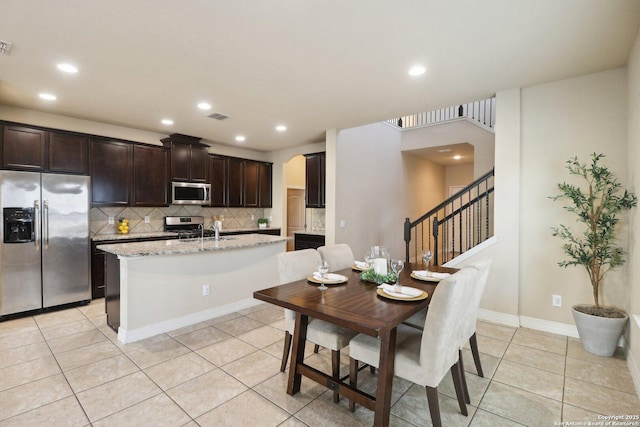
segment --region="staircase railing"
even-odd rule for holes
[[[465,117],[477,122],[489,128],[493,129],[495,124],[495,97],[492,98],[459,105],[437,110],[409,115],[397,118],[387,120],[387,122],[400,128],[405,129],[419,127]]]
[[[493,211],[494,171],[493,169],[413,222],[407,217],[404,224],[404,237],[406,254],[405,258],[407,262],[422,263],[422,250],[431,249],[433,256],[432,265],[441,265],[488,239],[493,235]]]

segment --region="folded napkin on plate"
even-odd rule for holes
[[[326,276],[325,280],[328,281],[339,281],[344,280],[347,278],[344,276],[339,274],[329,273]],[[316,280],[322,280],[322,275],[318,272],[314,272],[312,277]]]
[[[448,273],[441,273],[422,270],[414,270],[412,273],[417,276],[421,277],[430,278],[442,279],[450,276],[452,274]]]
[[[391,285],[386,283],[381,285],[384,292],[393,295],[400,295],[406,297],[416,297],[422,294],[422,291],[418,289],[410,287],[402,286],[401,287],[399,294],[396,290],[395,285]]]
[[[369,267],[368,263],[356,260],[354,263],[356,267],[364,269],[369,268]]]

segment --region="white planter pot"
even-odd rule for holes
[[[257,225],[259,226],[259,228],[263,229],[267,227],[267,224],[265,223],[261,223]]]
[[[625,318],[607,318],[585,314],[575,309],[578,305],[572,307],[573,315],[584,350],[591,353],[601,356],[612,356],[616,350],[617,344],[629,317],[625,314]]]

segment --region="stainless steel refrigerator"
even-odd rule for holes
[[[0,316],[47,308],[65,304],[90,300],[90,239],[89,232],[90,178],[85,176],[52,174],[12,171],[0,171],[0,211],[2,218],[0,241]]]

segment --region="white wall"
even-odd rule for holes
[[[490,170],[494,165],[494,143],[495,135],[481,127],[472,123],[470,119],[460,119],[453,121],[431,125],[411,130],[406,130],[402,131],[402,140],[401,145],[403,151],[407,151],[421,148],[432,147],[462,143],[468,143],[474,146],[474,178],[478,178]]]
[[[162,146],[161,139],[165,138],[170,134],[175,132],[169,130],[163,134],[103,123],[57,115],[36,111],[0,105],[0,120],[75,132],[84,133],[91,135],[113,138]],[[268,161],[268,153],[260,152],[243,148],[223,145],[203,140],[204,144],[211,144],[210,153],[256,160]]]
[[[339,131],[336,148],[335,187],[335,221],[346,220],[346,228],[335,227],[335,243],[350,243],[357,259],[361,259],[365,251],[373,245],[383,245],[389,247],[393,257],[404,257],[403,222],[408,213],[405,194],[406,182],[403,172],[403,161],[400,149],[400,131],[381,123]],[[327,235],[329,235],[329,217],[327,213]]]
[[[631,318],[627,332],[630,341],[628,357],[628,364],[636,385],[636,390],[640,391],[640,242],[640,208],[632,209],[630,223],[630,242],[628,258],[629,312]],[[628,122],[627,130],[628,134],[628,142],[627,146],[628,154],[627,160],[629,171],[628,175],[629,189],[638,195],[640,191],[640,154],[640,32],[637,37],[628,62],[627,81]]]
[[[578,227],[573,216],[562,209],[562,203],[550,201],[549,196],[557,193],[557,184],[564,181],[582,183],[569,175],[565,167],[566,160],[575,156],[587,163],[591,152],[606,153],[605,163],[618,175],[624,187],[627,180],[626,69],[609,71],[522,89],[521,114],[522,118],[521,139],[521,188],[520,243],[521,258],[520,273],[520,315],[572,324],[571,306],[580,303],[593,303],[591,288],[586,271],[579,267],[559,268],[556,263],[564,258],[561,240],[552,236],[550,228],[561,223],[571,227]],[[607,274],[604,283],[604,304],[627,308],[625,285],[626,279],[624,269]],[[563,307],[551,307],[552,294],[563,295]],[[622,246],[626,247],[626,234],[622,228],[620,235]],[[497,197],[503,197],[496,191]]]

